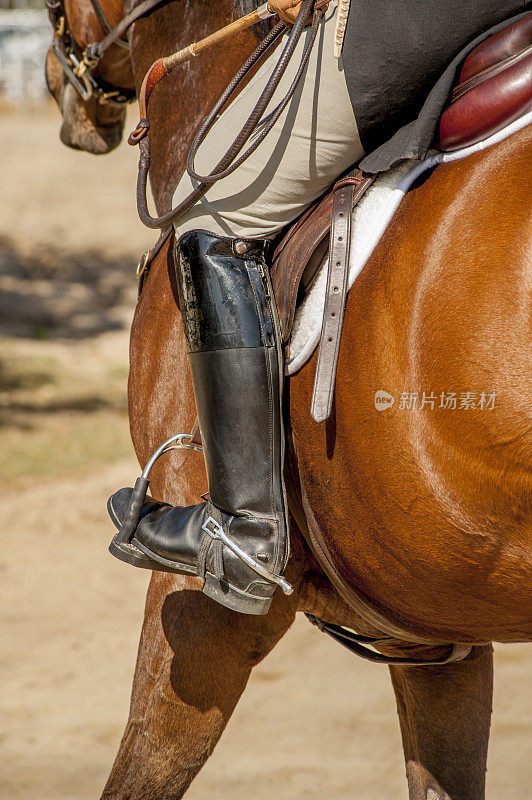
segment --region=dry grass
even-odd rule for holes
[[[3,344],[0,366],[0,450],[10,456],[0,462],[0,477],[7,490],[24,487],[31,480],[56,479],[84,470],[93,471],[95,466],[128,457],[132,452],[127,421],[127,411],[124,387],[127,368],[122,359],[114,361],[100,358],[97,345],[69,348],[11,339]]]
[[[4,455],[0,463],[0,476],[7,489],[23,488],[29,482],[60,478],[132,455],[126,408],[127,347],[128,333],[136,296],[135,265],[142,251],[152,243],[153,235],[136,222],[133,192],[135,155],[123,147],[103,160],[67,150],[58,140],[59,116],[51,105],[24,115],[12,109],[3,109],[0,125],[5,151],[3,205],[0,226],[0,450]]]

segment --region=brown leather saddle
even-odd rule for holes
[[[441,119],[437,150],[452,151],[478,142],[497,132],[532,109],[532,11],[488,38],[473,50],[464,61],[457,84],[453,90],[449,107],[444,112]]]
[[[448,107],[442,115],[436,149],[446,152],[463,148],[480,141],[497,132],[532,109],[532,11],[520,19],[490,37],[473,49],[464,62]],[[366,177],[359,171],[350,178],[342,178],[304,212],[286,231],[274,252],[272,275],[285,343],[289,339],[299,295],[306,293],[328,251],[331,226],[338,220],[332,216],[333,196],[351,180],[356,188],[352,196],[353,204],[358,201],[370,184],[363,181]]]
[[[331,410],[347,286],[351,212],[376,177],[357,170],[351,175],[342,177],[289,227],[275,249],[272,268],[272,278],[285,344],[288,344],[298,302],[306,294],[328,251],[329,263],[324,313],[311,412],[317,423],[326,420]],[[472,50],[464,62],[448,107],[442,115],[437,150],[452,151],[472,145],[497,132],[532,109],[532,12],[487,38]]]

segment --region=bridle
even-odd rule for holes
[[[147,16],[160,7],[167,4],[173,0],[144,0],[121,20],[117,26],[111,27],[101,6],[99,0],[90,0],[94,12],[106,35],[102,41],[89,44],[84,50],[77,44],[69,25],[63,0],[44,0],[54,32],[52,50],[59,62],[66,77],[85,102],[94,97],[99,103],[121,107],[135,100],[136,90],[114,86],[94,74],[97,64],[112,44],[130,50],[129,42],[123,36],[134,22],[143,17]]]

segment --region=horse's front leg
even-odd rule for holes
[[[493,658],[492,647],[475,647],[465,660],[440,667],[390,667],[396,697],[403,740],[410,800],[482,800],[485,796],[485,776],[492,704],[493,674]]]
[[[293,621],[298,600],[277,594],[267,616],[249,616],[233,612],[212,601],[196,588],[198,580],[154,572],[150,585],[134,680],[129,719],[116,759],[101,800],[176,800],[182,796],[213,750],[227,723],[245,687],[253,666],[268,654]]]

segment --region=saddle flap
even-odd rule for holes
[[[272,282],[275,295],[284,343],[288,342],[294,319],[300,287],[304,293],[311,284],[327,252],[332,216],[332,206],[335,187],[331,187],[328,191],[314,202],[295,222],[290,225],[274,250],[271,271]]]

